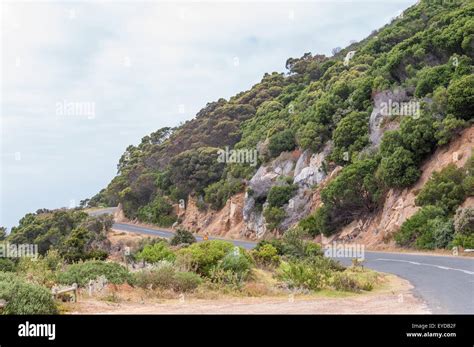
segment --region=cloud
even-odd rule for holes
[[[258,82],[265,72],[283,71],[286,58],[300,56],[307,51],[329,54],[333,47],[347,45],[351,39],[361,39],[414,1],[392,2],[255,2],[226,2],[207,2],[178,3],[146,2],[142,3],[90,2],[8,3],[4,5],[2,47],[3,88],[2,95],[2,177],[0,181],[5,188],[1,191],[0,224],[12,225],[33,206],[54,208],[59,201],[79,200],[92,195],[107,184],[114,174],[119,156],[127,145],[139,142],[141,137],[163,126],[173,126],[194,116],[206,103],[222,97],[228,98]],[[60,117],[55,113],[57,102],[89,103],[94,105],[96,116],[91,119],[84,115]],[[14,160],[16,151],[22,153],[21,163]],[[30,202],[26,206],[17,195],[27,197]],[[179,112],[182,104],[185,112]]]

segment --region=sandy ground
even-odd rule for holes
[[[349,294],[336,297],[330,297],[326,294],[277,296],[249,297],[229,297],[214,299],[201,299],[182,297],[178,299],[158,299],[146,301],[125,301],[114,303],[87,297],[81,298],[78,303],[70,304],[69,313],[74,314],[426,314],[430,312],[422,301],[414,296],[411,291],[412,287],[409,282],[389,274],[387,284],[381,289],[372,292],[360,294]]]

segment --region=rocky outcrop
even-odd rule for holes
[[[180,215],[181,222],[180,226],[193,232],[198,233],[202,233],[206,232],[212,235],[223,236],[233,238],[239,238],[243,237],[243,209],[244,193],[240,193],[233,196],[229,199],[221,210],[215,211],[211,209],[203,210],[199,210],[197,203],[197,199],[193,197],[189,197],[187,205]]]
[[[373,110],[370,116],[369,123],[370,142],[375,147],[379,145],[384,132],[385,131],[394,129],[399,125],[395,122],[386,121],[390,119],[391,115],[386,112],[388,104],[406,102],[408,98],[406,91],[400,88],[393,91],[390,90],[377,93],[373,96],[374,106]]]

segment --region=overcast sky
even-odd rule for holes
[[[119,157],[129,144],[137,144],[143,136],[163,126],[174,126],[194,116],[207,102],[229,97],[252,86],[267,72],[283,72],[286,59],[310,52],[331,55],[332,48],[346,46],[352,40],[360,40],[386,23],[416,1],[341,2],[243,2],[145,3],[133,2],[70,3],[64,2],[3,4],[1,48],[2,83],[1,90],[1,174],[0,225],[11,227],[26,213],[42,208],[55,208],[77,204],[80,200],[94,195],[114,177]],[[63,107],[68,104],[75,107],[71,110]]]

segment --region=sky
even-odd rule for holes
[[[228,98],[258,82],[266,72],[284,72],[287,58],[301,56],[306,52],[330,55],[333,48],[346,46],[353,40],[360,40],[385,24],[416,2],[412,0],[385,1],[225,2],[160,2],[114,1],[92,2],[2,2],[0,49],[1,68],[0,111],[0,226],[12,227],[27,213],[42,208],[72,207],[104,188],[115,175],[119,158],[128,145],[139,143],[142,137],[163,126],[175,126],[193,117],[207,103],[222,98]]]

